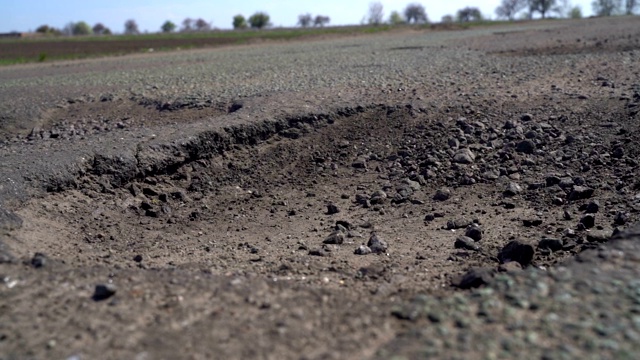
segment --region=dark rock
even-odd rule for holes
[[[533,154],[536,148],[536,147],[535,143],[531,140],[530,139],[526,139],[519,142],[516,146],[516,151],[519,152],[527,154]]]
[[[433,197],[434,200],[437,201],[445,201],[449,199],[451,195],[451,191],[447,188],[442,188],[444,189],[438,189]]]
[[[324,257],[328,257],[332,255],[331,251],[327,248],[324,247],[322,248],[313,249],[309,250],[309,255],[314,256]]]
[[[328,237],[324,239],[323,243],[326,244],[343,244],[345,236],[343,232],[338,230],[332,232]]]
[[[42,253],[39,252],[35,253],[31,260],[31,265],[35,268],[39,268],[44,267],[47,263],[47,256]]]
[[[385,241],[379,238],[377,234],[373,233],[369,239],[367,245],[370,248],[373,253],[383,253],[387,251],[388,247],[388,243]]]
[[[462,289],[466,289],[477,288],[484,285],[489,284],[495,274],[495,270],[488,268],[471,268],[468,272],[456,279],[452,280],[452,285]]]
[[[512,240],[506,245],[502,248],[498,254],[498,258],[501,263],[506,263],[510,261],[515,261],[519,263],[524,267],[528,266],[531,262],[535,253],[534,247],[530,244],[528,244],[518,240]]]
[[[92,297],[92,299],[96,301],[100,301],[105,300],[115,295],[117,289],[115,285],[113,284],[107,283],[109,284],[102,284],[96,285],[94,293]]]
[[[598,212],[600,208],[600,206],[599,201],[595,200],[593,200],[587,204],[584,210],[586,213],[590,213],[594,214]]]
[[[581,224],[587,229],[593,228],[595,225],[595,214],[585,214],[580,220],[580,224]]]
[[[139,254],[135,256],[134,257],[133,259],[134,261],[139,263],[143,261],[143,256]]]
[[[470,238],[477,242],[477,241],[481,241],[482,239],[483,232],[481,227],[477,226],[471,226],[467,228],[465,232],[465,236]]]
[[[563,244],[562,240],[556,239],[546,238],[544,238],[539,241],[538,245],[538,249],[547,249],[553,251],[553,252],[558,251],[563,249]]]
[[[367,246],[363,245],[360,245],[354,252],[354,254],[359,255],[365,255],[370,254],[372,253],[372,249]]]
[[[352,167],[358,169],[365,169],[367,168],[367,164],[365,159],[357,159],[352,163]]]
[[[369,200],[371,204],[376,205],[383,204],[384,202],[387,198],[388,197],[386,193],[382,190],[379,190],[374,192]]]
[[[589,188],[582,186],[574,186],[568,197],[569,200],[572,201],[591,198],[590,197],[594,194],[594,189]]]
[[[480,246],[475,243],[474,239],[471,238],[466,236],[458,236],[455,241],[453,246],[457,249],[463,249],[467,250],[478,251],[480,250]]]
[[[620,159],[624,157],[624,149],[621,147],[616,147],[612,150],[611,155],[612,158]]]
[[[335,204],[331,203],[327,205],[327,214],[330,215],[336,214],[340,212],[340,209]]]
[[[533,120],[533,115],[528,113],[525,113],[521,115],[520,120],[524,122],[528,122]]]
[[[447,222],[446,229],[449,230],[456,229],[465,228],[473,223],[469,220],[461,218],[457,218],[459,219],[449,220]]]

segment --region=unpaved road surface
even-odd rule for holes
[[[639,133],[640,83],[640,17],[541,22],[459,31],[416,31],[381,35],[8,67],[0,70],[0,359],[337,359],[636,358],[640,348],[640,227]]]

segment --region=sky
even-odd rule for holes
[[[185,18],[202,18],[211,23],[214,28],[231,29],[232,18],[239,13],[247,17],[258,11],[269,13],[273,26],[296,26],[299,14],[325,15],[331,18],[331,25],[359,24],[368,11],[371,0],[318,0],[314,1],[292,0],[118,0],[0,0],[0,8],[4,14],[4,21],[0,23],[0,33],[15,31],[23,32],[35,30],[39,26],[45,24],[61,29],[69,22],[84,21],[91,25],[101,22],[115,33],[123,32],[125,20],[133,19],[137,22],[141,31],[157,32],[166,20],[170,20],[179,26]],[[431,21],[440,21],[443,15],[454,14],[459,9],[469,6],[478,7],[484,15],[495,17],[494,10],[502,0],[451,0],[445,1],[379,0],[383,5],[386,19],[393,10],[402,12],[408,3],[418,2],[424,6]],[[569,0],[572,4],[580,5],[585,16],[591,15],[591,0]]]

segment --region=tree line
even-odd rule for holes
[[[553,14],[560,17],[573,18],[582,18],[582,9],[578,6],[571,5],[570,0],[502,0],[500,5],[494,10],[498,19],[514,20],[518,18],[531,19],[538,13],[543,20]],[[429,22],[425,7],[419,3],[409,3],[402,12],[392,11],[385,21],[384,6],[379,2],[371,2],[368,11],[362,20],[362,24],[376,25],[385,24],[397,25],[402,24],[423,24]],[[38,27],[35,32],[46,34],[61,35],[111,35],[113,31],[100,22],[92,26],[83,21],[67,23],[64,28],[58,29],[45,25]],[[638,9],[640,0],[593,0],[592,5],[595,16],[632,15]],[[203,32],[212,30],[212,24],[201,18],[196,19],[186,18],[181,22],[181,27],[169,20],[165,21],[160,27],[160,31],[164,33],[181,32]],[[232,18],[232,27],[237,30],[250,28],[257,29],[267,28],[271,26],[270,17],[266,12],[257,12],[247,18],[240,13]],[[482,21],[484,17],[479,8],[469,6],[458,10],[455,15],[444,15],[440,22],[445,23]],[[297,25],[303,28],[314,27],[323,27],[329,24],[331,20],[329,16],[306,13],[299,15]],[[124,23],[124,34],[131,35],[141,34],[136,20],[130,19]]]

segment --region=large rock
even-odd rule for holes
[[[531,262],[535,253],[535,249],[531,244],[525,243],[519,240],[513,240],[503,247],[498,254],[498,258],[501,263],[506,263],[511,261],[515,261],[519,263],[524,267],[528,266]]]

